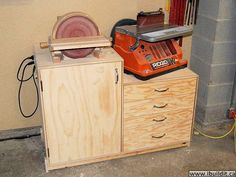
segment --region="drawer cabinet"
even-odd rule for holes
[[[180,70],[165,76],[159,77],[146,81],[140,81],[131,76],[126,75],[127,79],[124,84],[124,151],[127,152],[152,149],[179,144],[187,144],[190,142],[190,138],[194,114],[197,83],[197,76],[187,69]]]

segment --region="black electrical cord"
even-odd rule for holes
[[[20,75],[19,77],[21,69],[23,64],[28,60],[30,61],[25,65],[29,65],[34,64],[34,60],[33,62],[34,58],[34,56],[30,56],[30,57],[25,58],[21,63],[18,69],[17,74],[17,80],[21,82],[22,81],[23,82],[27,81],[32,78],[33,74],[28,78],[24,80],[22,80],[22,74],[20,78]]]
[[[30,57],[25,58],[21,63],[17,72],[17,80],[21,82],[20,83],[18,93],[18,103],[19,109],[22,115],[26,118],[32,117],[34,115],[38,108],[39,104],[39,96],[38,87],[36,83],[35,76],[35,69],[34,56],[30,56]],[[32,113],[28,115],[23,112],[21,104],[21,92],[23,83],[30,80],[32,77],[35,86],[36,92],[36,105]],[[34,65],[32,70],[32,74],[27,78],[25,79],[24,77],[26,68],[31,65]],[[21,69],[22,71],[21,75],[20,76]]]

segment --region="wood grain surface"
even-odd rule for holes
[[[49,160],[45,159],[46,169],[47,171],[50,170],[62,168],[75,166],[77,165],[81,165],[98,162],[102,161],[109,160],[131,156],[148,153],[165,150],[169,149],[178,148],[182,147],[189,146],[189,143],[179,141],[172,144],[163,146],[161,148],[160,146],[158,147],[146,148],[133,151],[129,152],[123,152],[116,154],[99,157],[82,160],[76,160],[72,161],[69,163],[64,163],[64,162],[52,164],[48,163],[48,161]]]
[[[103,36],[90,36],[86,37],[76,37],[70,38],[54,39],[50,39],[49,42],[50,51],[53,51],[71,49],[87,48],[94,47],[106,47],[111,46],[111,42],[106,38]]]
[[[143,81],[136,78],[131,74],[125,74],[124,81],[124,85],[141,84],[146,84],[152,82],[157,83],[161,81],[163,81],[167,82],[171,80],[178,79],[192,78],[196,78],[199,76],[193,72],[189,69],[187,68],[183,68],[185,69],[180,69],[176,71],[168,73],[168,74],[161,75],[157,77],[155,77],[146,81]]]
[[[142,116],[138,117],[130,117],[124,119],[124,152],[132,151],[140,149],[147,148],[167,146],[174,143],[182,142],[186,142],[186,143],[190,141],[190,137],[192,125],[192,120],[193,112],[192,108],[188,108],[184,109],[178,109],[174,111],[169,111],[162,114]]]
[[[174,111],[177,109],[193,108],[194,104],[195,92],[195,90],[194,90],[187,92],[182,92],[184,93],[178,95],[174,97],[159,97],[157,98],[144,100],[132,102],[125,102],[124,105],[124,117],[143,116],[143,115],[156,114],[168,111]],[[158,108],[155,106],[162,107],[164,108]]]
[[[48,156],[49,156],[48,160],[50,164],[59,163],[68,163],[74,160],[82,159],[119,153],[121,150],[121,98],[121,81],[120,79],[116,85],[116,68],[121,79],[121,62],[115,62],[113,63],[104,63],[93,65],[82,65],[49,69],[44,69],[40,71],[42,83],[43,83],[43,102],[45,121],[44,123],[49,151]]]
[[[41,53],[36,55],[36,65],[38,69],[45,69],[63,67],[67,67],[81,65],[89,65],[98,63],[102,63],[121,62],[122,60],[122,58],[110,47],[106,47],[108,48],[95,49],[95,51],[98,50],[102,56],[102,57],[98,59],[91,54],[84,58],[76,59],[72,59],[65,56],[64,55],[64,60],[63,60],[59,63],[55,64],[52,62],[51,55],[48,49],[39,50],[43,53]]]
[[[146,99],[159,98],[162,100],[165,100],[165,98],[177,98],[179,94],[180,95],[184,94],[185,95],[193,94],[196,92],[194,92],[196,85],[196,79],[194,78],[191,78],[187,79],[179,79],[171,80],[167,82],[163,81],[155,82],[148,82],[145,84],[138,84],[126,85],[124,88],[124,101],[127,102],[142,100]]]

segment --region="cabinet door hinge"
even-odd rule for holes
[[[115,83],[117,84],[119,80],[119,77],[118,68],[115,68],[116,79]]]
[[[41,79],[40,81],[40,86],[42,93],[43,91],[43,84]]]

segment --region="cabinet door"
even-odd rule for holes
[[[49,149],[48,158],[50,164],[62,162],[67,162],[81,159],[85,159],[119,153],[121,150],[121,62],[116,62],[114,63],[105,63],[97,64],[45,69],[41,70],[41,78],[43,86],[43,97],[44,123],[46,132],[47,144]]]

